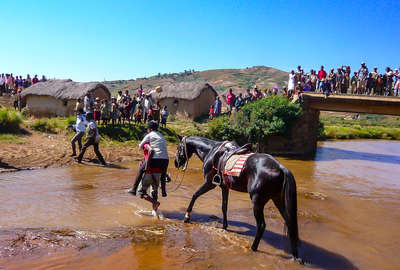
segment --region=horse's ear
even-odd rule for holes
[[[182,141],[183,137],[177,134],[179,141]]]

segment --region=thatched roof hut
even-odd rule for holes
[[[110,92],[104,84],[97,82],[91,82],[85,83],[75,82],[71,80],[50,80],[45,82],[39,82],[24,90],[22,94],[26,102],[26,106],[30,113],[36,116],[65,116],[72,115],[74,112],[75,105],[78,98],[83,98],[87,93],[91,93],[96,98],[105,99],[109,100],[111,96]]]
[[[188,118],[193,119],[197,117],[208,113],[210,106],[214,104],[217,93],[212,86],[207,83],[197,82],[182,82],[178,83],[174,83],[162,85],[162,93],[155,93],[152,95],[153,99],[160,101],[161,106],[167,106],[170,113],[181,118]]]

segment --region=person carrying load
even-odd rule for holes
[[[156,212],[160,204],[158,201],[158,188],[161,180],[162,187],[163,185],[165,189],[165,183],[167,170],[168,169],[169,159],[166,143],[166,141],[162,134],[158,130],[158,125],[157,121],[149,121],[147,128],[147,134],[139,145],[142,150],[146,144],[150,144],[150,148],[146,147],[147,151],[150,149],[148,161],[146,163],[144,176],[139,186],[138,191],[142,198],[152,203],[153,209]],[[150,186],[151,188],[150,196],[146,193]],[[163,192],[163,196],[166,196],[165,190]]]

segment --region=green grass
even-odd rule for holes
[[[0,109],[0,133],[19,133],[20,131],[20,125],[23,121],[20,113],[16,111],[13,109]]]
[[[21,144],[26,142],[25,141],[20,135],[5,133],[4,134],[0,134],[0,142],[11,143],[17,143]]]
[[[359,119],[353,120],[344,119],[343,117],[321,115],[320,122],[324,125],[324,129],[320,135],[320,139],[381,139],[400,140],[400,117],[378,115],[374,115],[364,114],[366,115],[361,115]]]

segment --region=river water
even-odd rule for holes
[[[191,224],[183,224],[183,215],[193,193],[202,182],[201,165],[200,160],[192,159],[181,188],[172,193],[178,182],[169,183],[169,197],[160,199],[163,218],[159,220],[139,213],[142,209],[149,210],[150,206],[144,201],[125,192],[130,185],[137,168],[137,164],[121,164],[121,168],[115,169],[78,165],[66,168],[26,171],[0,175],[0,269],[224,269],[300,269],[304,267],[290,260],[287,251],[289,244],[284,232],[283,220],[270,201],[265,208],[267,227],[257,253],[249,251],[255,232],[255,223],[248,194],[235,192],[230,193],[228,211],[229,231],[221,230],[221,195],[218,187],[199,198],[195,205]],[[295,176],[298,188],[299,230],[301,241],[300,254],[309,267],[324,269],[400,269],[400,257],[397,249],[400,244],[399,230],[400,218],[400,142],[388,141],[355,140],[326,142],[320,143],[315,160],[302,160],[278,158]],[[171,173],[174,177],[176,172],[172,168]]]

